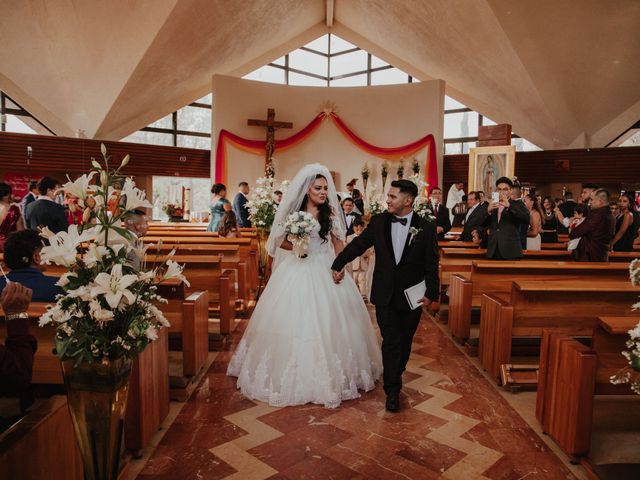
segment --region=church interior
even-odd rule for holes
[[[640,478],[640,8],[638,0],[453,0],[153,0],[96,2],[4,0],[0,10],[0,479],[195,479],[534,479],[623,480]],[[388,376],[336,406],[311,403],[281,405],[245,395],[230,367],[256,310],[270,293],[282,263],[267,250],[276,214],[304,166],[320,163],[343,206],[335,211],[346,230],[346,249],[380,217],[388,218],[389,233],[400,227],[387,194],[409,188],[409,212],[425,224],[407,224],[398,255],[390,233],[387,241],[398,268],[432,228],[435,263],[422,268],[437,282],[437,297],[424,304],[403,373],[398,408],[389,406]],[[345,268],[379,343],[384,340],[374,291],[385,276],[376,268],[376,254]],[[303,235],[289,229],[286,242],[298,262],[315,262]],[[314,299],[288,315],[313,318]],[[527,217],[506,233],[518,207]],[[48,223],[61,214],[64,227]]]

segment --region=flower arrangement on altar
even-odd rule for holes
[[[363,182],[365,192],[366,192],[368,180],[370,175],[370,168],[366,161],[361,170],[361,175]]]
[[[252,190],[246,205],[250,213],[249,217],[253,225],[266,231],[269,232],[273,223],[277,206],[274,191],[275,193],[274,181],[273,177],[261,177],[256,180],[256,186]]]
[[[386,160],[382,162],[381,167],[382,188],[384,192],[384,190],[386,183],[389,171],[389,164]]]
[[[418,175],[420,171],[420,165],[416,157],[413,157],[412,160],[411,168],[414,175]]]
[[[383,195],[377,191],[377,186],[373,185],[370,193],[368,199],[368,214],[372,216],[376,215],[385,211],[386,209],[386,204],[384,201]]]
[[[633,329],[629,330],[629,339],[626,343],[627,350],[622,351],[622,355],[627,359],[628,365],[615,375],[610,378],[611,383],[616,384],[622,384],[626,383],[630,384],[631,388],[635,393],[640,395],[640,321]],[[629,269],[632,285],[636,286],[640,286],[640,259],[636,259],[631,262]],[[640,301],[631,307],[635,310],[640,310]]]
[[[306,258],[308,253],[308,248],[310,236],[313,229],[317,222],[317,221],[310,212],[299,211],[289,214],[283,226],[284,230],[287,235],[287,240],[293,244],[293,250],[298,258]]]
[[[428,196],[427,185],[419,176],[417,173],[408,177],[407,179],[415,183],[418,188],[418,195],[414,201],[414,211],[421,217],[430,222],[436,221],[433,209],[433,205]]]
[[[404,175],[404,161],[405,160],[401,159],[398,166],[396,172],[398,180],[399,179],[403,179]]]
[[[163,212],[172,218],[183,217],[184,213],[183,209],[179,206],[173,203],[169,203],[163,206]]]
[[[137,189],[131,178],[124,179],[120,172],[129,160],[128,154],[117,169],[110,169],[106,148],[103,144],[101,148],[105,166],[94,160],[92,172],[64,185],[64,189],[78,197],[80,204],[88,206],[84,213],[87,224],[69,226],[68,232],[53,233],[47,228],[41,229],[41,235],[49,240],[49,246],[42,247],[42,263],[65,266],[68,270],[57,283],[67,294],[57,296],[57,301],[40,319],[40,326],[54,324],[56,328],[55,341],[56,354],[63,360],[73,360],[74,364],[98,362],[120,358],[134,358],[158,337],[158,329],[170,325],[156,305],[164,300],[157,294],[155,284],[172,278],[187,283],[178,264],[169,259],[147,270],[143,261],[140,272],[132,267],[132,257],[143,258],[145,250],[133,245],[128,231],[119,226],[136,208],[152,208],[143,191]],[[108,211],[107,204],[113,193],[113,185],[116,181],[122,184],[115,216]],[[90,186],[91,179],[97,175],[99,183]]]

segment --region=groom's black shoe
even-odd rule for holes
[[[400,408],[399,394],[395,393],[396,394],[391,394],[387,395],[385,407],[387,411],[392,412],[397,412],[401,409]]]

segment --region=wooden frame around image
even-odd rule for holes
[[[513,179],[515,167],[515,145],[508,145],[506,146],[497,146],[479,147],[471,148],[469,154],[469,166],[468,191],[483,191],[485,194],[485,198],[490,198],[491,192],[495,191],[495,181],[499,178],[503,176]]]

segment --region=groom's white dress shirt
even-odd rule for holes
[[[398,218],[406,218],[407,220],[406,225],[403,225],[399,222],[392,222],[391,227],[392,242],[395,260],[397,265],[399,263],[402,257],[404,247],[410,227],[413,214],[413,211],[404,217],[396,216]]]

